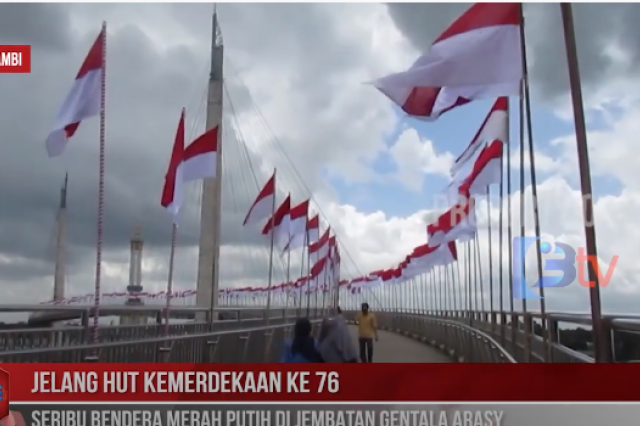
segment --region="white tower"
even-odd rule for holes
[[[130,260],[129,285],[127,286],[128,298],[126,305],[142,305],[143,301],[137,296],[142,292],[143,288],[141,283],[143,244],[143,240],[140,231],[140,227],[135,227],[134,234],[130,241]]]
[[[216,158],[217,164],[215,177],[206,179],[203,183],[203,190],[202,194],[198,270],[196,303],[198,307],[209,308],[215,307],[217,300],[219,269],[220,246],[221,206],[222,196],[221,192],[222,158],[222,132],[223,80],[223,42],[217,19],[217,15],[214,10],[212,22],[212,42],[210,76],[209,80],[206,127],[207,131],[218,126],[218,150]]]
[[[61,188],[60,201],[56,222],[56,238],[55,261],[54,279],[53,300],[61,300],[65,298],[65,279],[66,251],[65,242],[66,220],[67,189],[68,179],[68,174],[66,174],[63,187]]]
[[[144,301],[140,299],[139,295],[143,289],[141,282],[143,247],[143,240],[140,232],[140,228],[136,226],[133,236],[130,241],[130,260],[129,283],[127,287],[128,296],[125,305],[133,307],[144,305]],[[146,316],[132,313],[130,314],[122,315],[119,322],[124,325],[142,324],[146,322]]]

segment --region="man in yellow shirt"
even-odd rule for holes
[[[359,346],[361,362],[366,363],[371,363],[373,354],[373,340],[378,341],[377,324],[374,314],[370,312],[368,303],[363,303],[361,306],[361,312],[357,314],[356,319],[358,326],[358,330]]]

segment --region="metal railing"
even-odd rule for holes
[[[487,333],[475,328],[457,321],[443,318],[423,315],[388,312],[376,313],[378,325],[382,329],[402,334],[432,346],[451,358],[452,362],[495,363],[515,363],[516,361],[500,344]],[[357,312],[351,311],[344,314],[349,320],[353,320]]]
[[[96,344],[74,345],[47,348],[16,350],[0,354],[0,362],[21,362],[74,363],[83,362],[88,355],[97,355],[99,362],[124,362],[129,363],[146,362],[212,363],[217,362],[246,363],[277,362],[282,352],[282,342],[290,335],[293,324],[284,324],[253,327],[237,330],[228,330],[150,338],[134,341],[123,340]],[[319,321],[315,319],[314,326],[316,333]]]
[[[590,314],[583,313],[550,312],[543,315],[535,312],[461,311],[421,311],[403,310],[395,314],[449,320],[472,327],[483,332],[509,352],[517,362],[587,363],[595,362],[591,349],[592,335],[592,319]],[[634,362],[640,359],[640,315],[605,315],[602,320],[607,345],[605,362]],[[570,332],[576,335],[578,326],[584,336],[579,340],[587,346],[581,351],[567,347],[576,343],[566,339]],[[384,309],[385,313],[396,313]]]
[[[213,313],[218,318],[234,318],[212,321],[196,321],[179,324],[169,324],[167,328],[162,323],[164,317],[163,310],[156,307],[155,309],[122,309],[115,314],[138,314],[143,313],[156,319],[155,324],[126,325],[104,325],[99,327],[99,343],[122,341],[137,341],[142,339],[191,334],[200,334],[210,332],[249,328],[265,325],[268,317],[269,324],[278,325],[295,318],[295,310],[275,309],[268,311],[261,308],[255,308],[235,309],[223,308],[216,309]],[[83,319],[82,323],[76,326],[68,325],[57,327],[35,328],[0,329],[0,353],[8,351],[87,345],[91,340],[90,314],[83,308],[76,308]],[[201,313],[211,316],[211,310],[199,308],[186,308],[194,315]],[[39,311],[46,312],[57,308],[45,308],[41,307]]]
[[[82,362],[91,356],[102,362],[275,362],[279,360],[284,339],[290,336],[295,316],[288,310],[271,310],[267,324],[267,312],[263,310],[240,310],[237,315],[238,319],[216,321],[212,323],[194,323],[171,325],[170,332],[165,335],[163,325],[119,326],[109,326],[101,328],[100,343],[90,344],[88,328],[66,329],[3,330],[0,334],[6,343],[0,355],[0,362],[40,362],[73,363]],[[440,349],[455,362],[516,362],[489,334],[458,321],[414,314],[388,313],[380,312],[378,316],[381,328],[403,334]],[[345,312],[345,318],[354,318],[355,312]],[[318,328],[319,320],[313,320],[315,333]],[[246,315],[256,315],[260,318],[242,318]],[[12,346],[6,345],[8,341],[15,342]],[[24,343],[16,346],[15,341]]]

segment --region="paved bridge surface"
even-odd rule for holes
[[[373,360],[377,363],[445,363],[453,361],[444,354],[431,346],[408,337],[391,332],[383,331],[379,331],[379,341],[374,344],[374,355]],[[357,327],[349,326],[354,340],[357,340]]]

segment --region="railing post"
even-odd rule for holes
[[[532,350],[531,346],[532,336],[531,337],[532,331],[532,321],[533,321],[532,317],[528,312],[523,315],[524,328],[525,338],[524,346],[525,352],[525,362],[530,363],[531,361],[531,350]]]
[[[91,313],[92,309],[85,309],[82,314],[81,320],[84,332],[84,344],[90,344],[92,335],[91,332],[90,323]],[[84,362],[98,362],[100,357],[93,353],[85,353],[84,358]]]
[[[600,340],[603,346],[602,352],[605,357],[602,362],[615,362],[615,356],[613,343],[613,339],[611,319],[603,316],[601,323],[601,332],[604,334]]]
[[[548,338],[549,336],[547,362],[554,362],[554,358],[553,354],[554,354],[553,348],[556,344],[560,343],[559,340],[559,336],[558,321],[549,315],[547,316]]]

